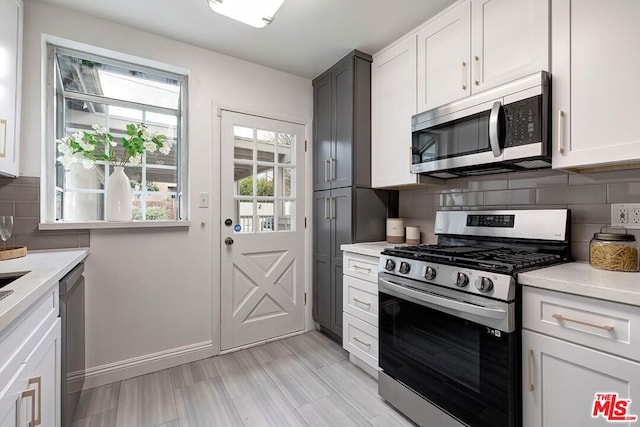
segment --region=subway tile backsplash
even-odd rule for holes
[[[582,174],[550,170],[542,170],[446,180],[443,186],[424,189],[404,190],[400,192],[399,203],[400,216],[406,218],[406,225],[416,225],[421,227],[423,242],[435,243],[436,237],[433,233],[435,214],[436,210],[520,209],[545,209],[568,208],[572,210],[572,250],[574,258],[578,260],[588,260],[588,244],[594,233],[610,223],[610,203],[640,203],[640,170],[628,170]],[[631,230],[635,234],[640,241],[640,230]]]
[[[14,215],[14,229],[11,237],[7,242],[7,246],[25,246],[30,250],[58,249],[84,247],[89,247],[90,241],[89,230],[77,230],[43,231],[38,230],[38,225],[40,218],[40,179],[36,177],[20,177],[16,179],[6,178],[0,178],[0,215]]]

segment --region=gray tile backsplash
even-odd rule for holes
[[[11,237],[7,242],[7,246],[26,246],[31,250],[89,247],[90,241],[89,230],[77,230],[43,231],[37,230],[40,216],[40,179],[36,177],[20,177],[16,179],[6,178],[0,178],[0,215],[14,215],[14,229]]]
[[[519,209],[544,209],[569,208],[572,212],[572,250],[574,258],[580,260],[588,260],[588,244],[594,233],[610,223],[610,203],[640,203],[640,170],[626,170],[607,172],[580,174],[549,170],[541,170],[475,177],[454,179],[446,181],[444,186],[425,189],[404,190],[400,192],[400,216],[406,218],[406,224],[421,226],[423,242],[435,243],[436,237],[433,233],[435,214],[436,210]],[[632,231],[640,239],[640,229]]]

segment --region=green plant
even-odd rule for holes
[[[265,178],[258,178],[257,183],[257,196],[274,196],[274,190],[273,181],[269,179]],[[239,181],[239,195],[244,196],[249,196],[253,195],[253,177],[247,177]]]

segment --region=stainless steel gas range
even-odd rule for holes
[[[517,276],[520,272],[568,261],[570,257],[569,210],[453,211],[437,212],[435,226],[438,245],[403,246],[383,251],[379,265],[379,394],[421,426],[437,426],[512,427],[521,425],[520,370],[520,301]]]

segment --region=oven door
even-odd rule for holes
[[[472,296],[458,291],[432,286],[438,291],[426,290],[424,284],[380,273],[379,278],[379,363],[383,372],[412,390],[462,423],[472,426],[498,427],[518,425],[519,409],[518,337],[513,324],[513,305],[493,300],[488,308],[482,305],[481,300],[486,298]],[[496,328],[500,324],[506,327]]]

